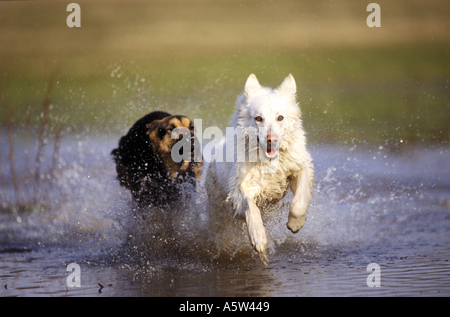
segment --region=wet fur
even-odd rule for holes
[[[232,118],[231,126],[241,128],[246,132],[259,131],[261,127],[268,130],[267,141],[271,132],[278,136],[279,144],[277,160],[268,161],[261,160],[259,156],[257,162],[238,162],[235,157],[234,162],[211,162],[207,172],[205,182],[208,193],[209,201],[214,204],[229,202],[230,210],[233,214],[245,220],[251,244],[260,255],[264,255],[267,247],[267,240],[261,214],[265,207],[275,203],[285,196],[288,189],[292,190],[294,197],[290,205],[287,226],[294,234],[301,229],[306,219],[306,210],[311,198],[313,186],[313,169],[312,160],[306,149],[306,141],[302,126],[300,109],[296,101],[296,86],[293,76],[289,75],[277,89],[261,87],[253,73],[247,80],[244,93],[237,99],[235,112]],[[266,139],[258,137],[258,147],[267,149]],[[225,151],[227,141],[223,139],[221,145]],[[234,144],[235,155],[239,144]],[[221,211],[214,207],[212,213]],[[246,142],[246,154],[250,150]]]
[[[180,185],[187,184],[195,185],[195,179],[201,176],[202,163],[186,162],[177,163],[173,161],[170,152],[173,146],[178,140],[171,138],[171,130],[176,127],[184,127],[190,130],[192,136],[194,136],[194,127],[192,121],[184,116],[173,116],[165,112],[155,111],[138,120],[129,130],[127,134],[120,139],[118,147],[111,152],[113,159],[116,164],[116,172],[121,185],[130,190],[135,201],[159,205],[174,201],[180,194]],[[192,138],[191,149],[193,154],[194,144],[194,138]]]

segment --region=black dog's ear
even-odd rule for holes
[[[158,130],[158,135],[160,139],[163,139],[167,132],[163,127],[160,127]]]

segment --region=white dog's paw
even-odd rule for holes
[[[306,220],[306,216],[304,215],[298,216],[294,216],[290,215],[288,219],[287,225],[288,229],[292,231],[293,233],[297,233],[303,226]]]
[[[267,240],[265,230],[263,226],[262,221],[252,221],[246,225],[248,225],[248,228],[249,238],[253,247],[257,252],[261,254],[265,252],[267,244]]]

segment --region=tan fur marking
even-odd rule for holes
[[[197,163],[195,163],[194,170],[194,172],[196,176],[195,178],[198,180],[200,180],[202,173],[203,167],[203,163],[201,162]]]
[[[158,153],[168,173],[169,177],[175,178],[180,173],[186,172],[189,168],[190,162],[182,162],[178,163],[174,162],[171,156],[171,152],[172,146],[179,140],[175,139],[172,139],[170,134],[166,134],[162,139],[159,138],[158,133],[159,127],[164,127],[166,130],[173,127],[184,127],[189,129],[192,121],[186,117],[179,118],[171,116],[172,117],[167,117],[160,120],[156,120],[146,126],[149,130],[145,133],[148,135],[154,151]],[[194,171],[197,180],[200,179],[203,165],[202,163],[195,163]]]
[[[190,119],[186,117],[182,117],[181,122],[182,123],[184,127],[189,128],[191,123],[191,120]]]
[[[166,127],[167,127],[171,124],[175,126],[176,127],[180,127],[181,125],[181,123],[179,119],[175,117],[173,117],[173,119],[172,117],[168,123],[167,121]]]
[[[180,170],[184,172],[185,171],[188,169],[190,162],[188,161],[183,161]]]

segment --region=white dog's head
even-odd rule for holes
[[[260,85],[255,75],[251,74],[246,81],[244,93],[238,99],[233,124],[244,129],[247,134],[256,133],[259,146],[266,159],[272,160],[278,157],[280,149],[283,149],[283,140],[289,132],[294,131],[294,125],[300,121],[300,110],[296,102],[296,83],[291,73],[278,88],[274,89],[267,88]]]

